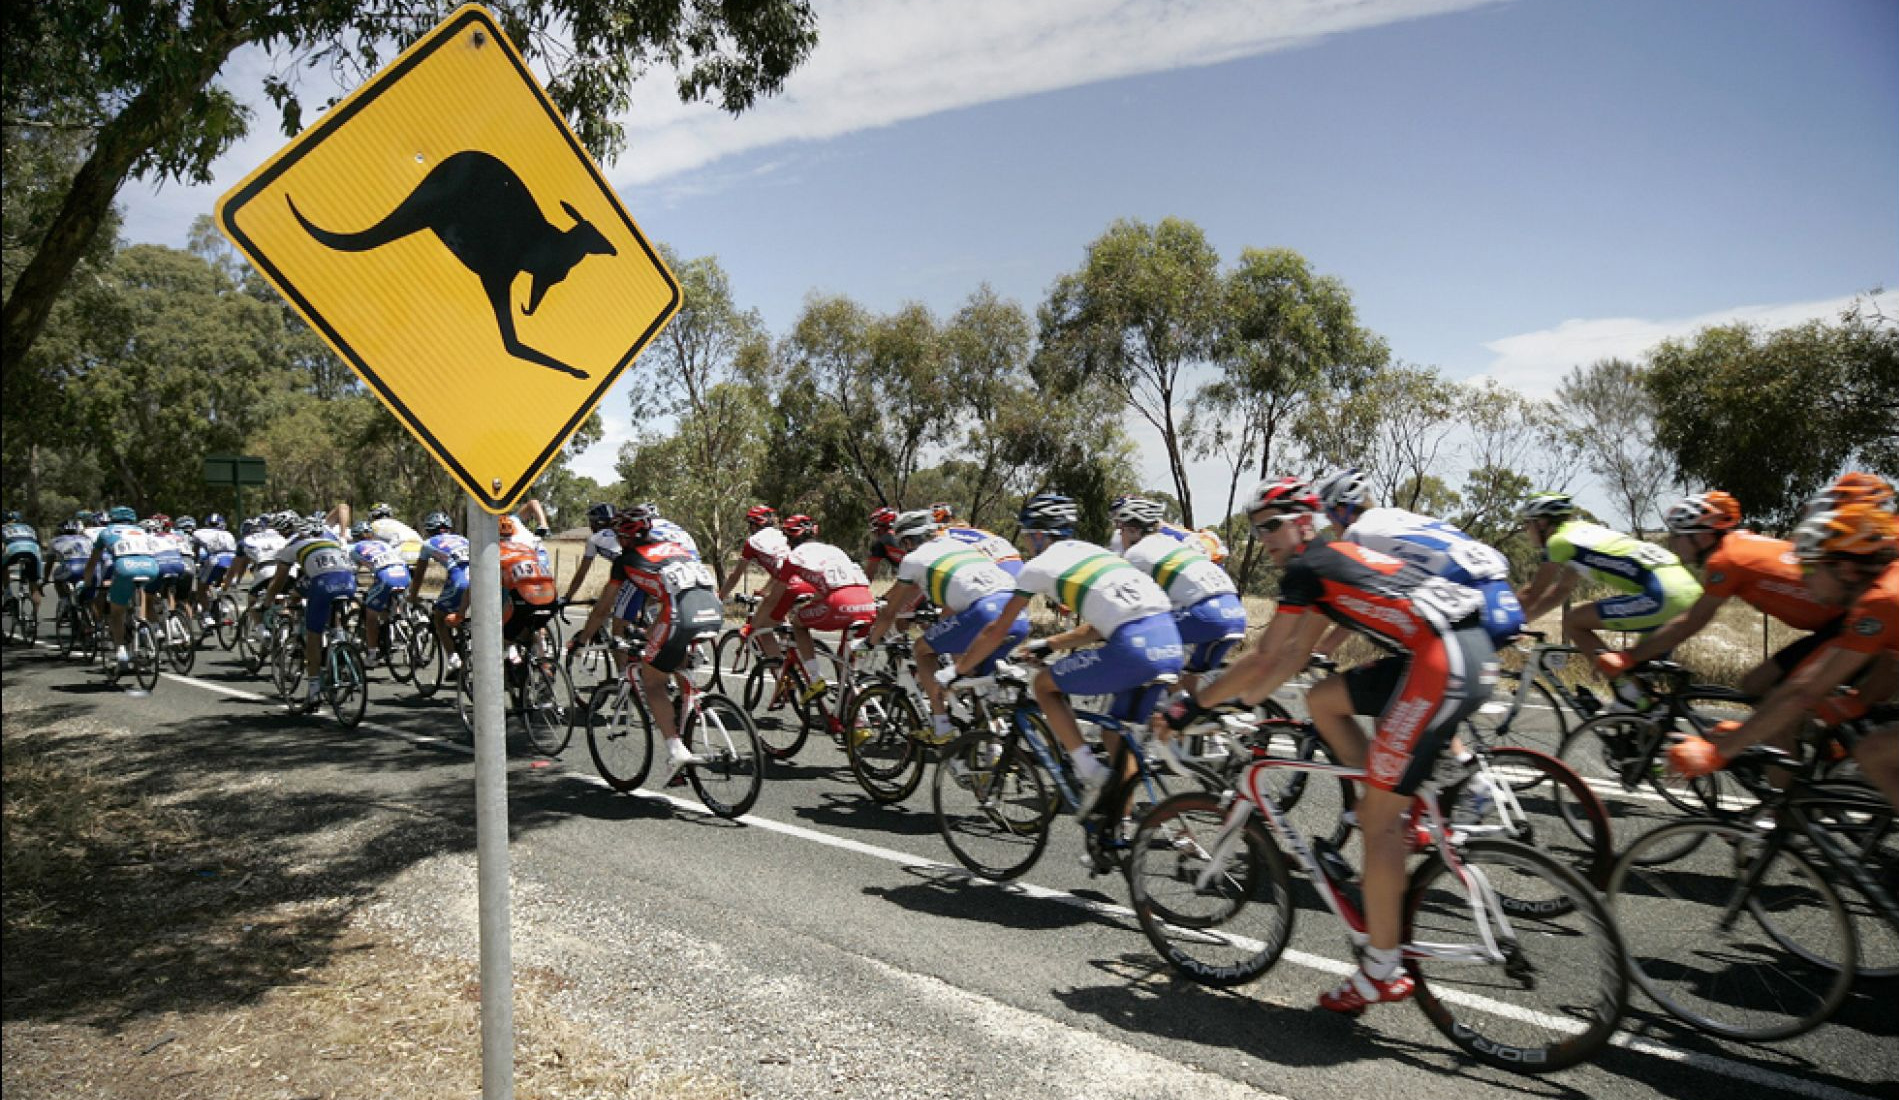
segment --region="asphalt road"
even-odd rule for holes
[[[515,758],[510,775],[517,964],[546,950],[573,965],[623,970],[647,966],[651,952],[615,935],[575,935],[583,912],[639,921],[645,941],[664,940],[670,952],[748,960],[749,980],[722,1011],[743,1014],[786,995],[757,974],[779,974],[797,986],[795,1011],[955,1054],[902,1059],[900,1073],[918,1095],[1105,1095],[1080,1083],[1077,1050],[1103,1052],[1085,1071],[1126,1073],[1144,1096],[1266,1092],[1309,1100],[1328,1100],[1346,1086],[1358,1097],[1487,1096],[1692,1097],[1750,1092],[1812,1099],[1899,1095],[1899,988],[1863,983],[1834,1021],[1799,1039],[1763,1047],[1709,1039],[1671,1020],[1633,991],[1624,1033],[1593,1064],[1538,1079],[1516,1076],[1470,1063],[1412,1006],[1383,1006],[1355,1022],[1317,1010],[1313,998],[1347,968],[1344,935],[1309,895],[1287,956],[1260,980],[1230,993],[1194,986],[1168,972],[1141,933],[1120,878],[1088,875],[1075,826],[1064,820],[1038,866],[1007,887],[972,881],[955,866],[936,830],[927,783],[903,807],[881,808],[862,795],[830,739],[814,737],[796,760],[773,768],[754,813],[735,824],[702,813],[690,793],[614,795],[594,777],[582,734],[555,763]],[[254,767],[294,771],[299,789],[392,799],[423,788],[473,809],[472,761],[450,701],[418,701],[410,691],[377,678],[366,726],[350,734],[326,716],[288,719],[262,683],[213,646],[190,678],[167,674],[149,698],[106,688],[100,675],[41,650],[7,649],[3,670],[10,709],[21,697],[190,740],[202,754],[243,753]],[[771,1068],[805,1056],[800,1043],[761,1052],[751,1080],[769,1095]],[[847,1076],[831,1090],[839,1096],[885,1092]],[[770,1028],[731,1025],[755,1045]]]

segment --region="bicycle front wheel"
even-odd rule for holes
[[[722,695],[703,695],[683,726],[682,740],[702,761],[687,768],[687,776],[700,801],[715,815],[728,819],[740,817],[750,810],[761,793],[766,760],[750,718],[738,705]]]
[[[1505,840],[1471,840],[1458,853],[1473,889],[1469,893],[1440,855],[1433,855],[1413,874],[1405,911],[1406,964],[1416,983],[1415,999],[1434,1025],[1464,1052],[1487,1065],[1527,1073],[1554,1072],[1590,1058],[1606,1044],[1623,1018],[1628,995],[1622,943],[1609,912],[1591,886],[1570,869],[1531,847]]]
[[[1631,974],[1644,991],[1666,1010],[1701,1030],[1730,1039],[1765,1041],[1798,1036],[1825,1021],[1847,998],[1854,976],[1856,945],[1852,924],[1838,894],[1807,858],[1754,827],[1712,819],[1694,819],[1654,829],[1631,844],[1612,871],[1606,894],[1626,937]]]
[[[809,732],[797,699],[806,690],[806,682],[799,668],[784,663],[757,661],[744,682],[743,706],[754,718],[764,751],[774,759],[787,760],[795,756],[805,743]]]
[[[295,705],[298,701],[296,693],[302,682],[305,669],[302,640],[299,634],[281,626],[273,635],[271,647],[271,665],[273,685],[279,696],[285,703]]]
[[[1467,795],[1479,774],[1445,791],[1445,804],[1453,826],[1470,836],[1492,835],[1532,846],[1576,870],[1597,889],[1605,884],[1615,858],[1610,822],[1601,800],[1590,786],[1559,760],[1537,751],[1509,746],[1488,750],[1485,765],[1493,786],[1486,809],[1477,813],[1474,799]]]
[[[227,593],[218,596],[212,606],[212,613],[214,620],[213,631],[220,647],[228,652],[235,648],[239,637],[240,612],[236,599]]]
[[[368,685],[360,651],[354,643],[332,644],[326,657],[326,676],[325,693],[335,717],[345,728],[354,729],[360,724],[366,712]]]
[[[609,681],[598,686],[588,706],[588,746],[598,774],[613,790],[625,792],[638,788],[649,772],[652,760],[652,720],[637,692],[622,681]]]
[[[1022,875],[1036,863],[1049,841],[1049,793],[1040,770],[1015,745],[980,732],[958,739],[945,750],[934,775],[933,801],[939,829],[952,854],[963,867],[986,880],[1006,881]]]
[[[887,804],[900,802],[911,795],[921,783],[928,752],[919,738],[927,727],[913,699],[898,685],[888,682],[870,684],[857,693],[844,723],[847,736],[846,745],[852,771],[861,787],[877,802]]]
[[[574,709],[571,705],[572,689],[563,665],[550,656],[535,656],[528,659],[527,673],[518,689],[516,710],[523,729],[524,739],[532,751],[548,757],[556,757],[567,747],[573,732]]]
[[[1130,850],[1127,869],[1133,906],[1148,940],[1170,965],[1195,982],[1224,989],[1256,979],[1275,963],[1291,938],[1296,907],[1290,894],[1290,876],[1282,854],[1257,819],[1247,821],[1236,836],[1223,836],[1227,809],[1220,796],[1193,790],[1163,800],[1147,814]]]

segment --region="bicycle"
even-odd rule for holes
[[[77,652],[89,662],[96,656],[97,619],[87,602],[76,599],[70,594],[61,592],[54,616],[54,643],[62,659],[68,659]]]
[[[670,691],[675,693],[675,719],[682,741],[701,759],[682,771],[703,805],[716,816],[729,819],[743,816],[755,803],[762,789],[767,758],[750,715],[724,694],[700,691],[684,671],[672,673]],[[632,646],[632,658],[615,678],[598,686],[588,708],[587,744],[597,771],[610,788],[622,792],[634,790],[646,779],[651,767],[658,732],[645,698],[637,647]]]
[[[519,718],[524,742],[535,752],[547,757],[557,757],[564,751],[572,738],[574,718],[579,709],[575,704],[575,691],[565,666],[557,657],[561,650],[558,634],[549,626],[542,626],[520,642],[508,644],[506,657],[515,712]]]
[[[814,639],[814,656],[809,665],[799,652],[790,627],[780,623],[772,629],[780,641],[781,658],[773,660],[754,652],[751,669],[744,682],[742,700],[748,713],[760,716],[756,719],[765,751],[775,759],[789,760],[801,750],[813,729],[828,730],[841,745],[844,740],[842,714],[848,710],[853,692],[852,639],[862,637],[869,624],[863,623],[842,632],[837,652]],[[755,632],[742,640],[746,647],[757,648],[759,639]]]
[[[368,683],[357,625],[352,618],[357,598],[338,596],[332,606],[330,623],[320,636],[319,692],[329,704],[335,717],[344,728],[355,729],[364,717],[368,699]],[[301,632],[292,630],[290,639],[281,641],[277,656],[280,663],[287,655],[301,667],[304,660]]]
[[[1425,835],[1413,839],[1427,856],[1411,875],[1404,902],[1403,955],[1420,1009],[1453,1044],[1484,1064],[1533,1074],[1561,1069],[1592,1057],[1612,1036],[1626,1009],[1627,982],[1618,932],[1600,898],[1578,874],[1528,845],[1509,840],[1460,836],[1445,822],[1434,779],[1419,790],[1410,813]],[[1169,965],[1196,982],[1226,989],[1252,980],[1274,965],[1291,939],[1295,913],[1286,853],[1290,853],[1345,931],[1355,953],[1369,945],[1366,923],[1342,857],[1309,842],[1272,798],[1272,771],[1292,768],[1360,783],[1365,772],[1330,764],[1266,758],[1247,764],[1236,787],[1223,794],[1189,792],[1171,797],[1150,811],[1136,836],[1127,866],[1134,908],[1148,940]]]
[[[1738,755],[1727,769],[1762,798],[1762,816],[1750,821],[1708,815],[1662,825],[1632,842],[1612,871],[1606,895],[1626,933],[1630,974],[1649,997],[1675,1017],[1708,1034],[1748,1041],[1772,1041],[1804,1034],[1827,1020],[1847,998],[1856,978],[1889,979],[1899,975],[1899,851],[1892,807],[1866,787],[1815,780],[1821,754],[1798,760],[1769,746],[1755,746]],[[1786,789],[1776,790],[1766,774],[1770,765],[1794,769]]]
[[[1034,866],[1047,846],[1052,821],[1060,811],[1077,809],[1083,787],[1030,692],[1031,669],[1000,661],[991,675],[964,679],[953,685],[971,707],[970,729],[942,750],[933,778],[933,803],[939,830],[956,861],[976,876],[995,881],[1014,880]],[[1081,820],[1088,868],[1099,875],[1120,866],[1144,809],[1169,795],[1169,778],[1142,746],[1140,728],[1116,716],[1076,710],[1077,720],[1116,734],[1106,786]],[[1201,787],[1218,787],[1214,775],[1194,770],[1191,780]],[[1147,685],[1150,698],[1174,680],[1170,675]]]
[[[1526,652],[1519,644],[1502,651],[1524,653],[1522,666],[1502,669],[1492,699],[1466,721],[1469,726],[1481,732],[1491,745],[1517,745],[1555,755],[1570,732],[1570,714],[1578,724],[1589,720],[1601,712],[1605,703],[1585,685],[1569,685],[1560,675],[1571,657],[1582,653],[1576,646],[1549,643],[1545,631],[1521,630],[1516,641],[1527,638],[1535,643]],[[1532,722],[1525,712],[1533,710],[1548,717],[1555,727],[1553,734],[1517,728],[1518,721]]]
[[[158,633],[142,613],[141,606],[145,598],[147,579],[136,580],[136,591],[126,612],[125,633],[129,664],[123,669],[115,660],[110,642],[103,637],[108,628],[103,620],[96,625],[99,639],[95,651],[107,660],[109,682],[116,685],[124,671],[131,671],[136,684],[147,693],[154,691],[158,680],[161,655]]]
[[[1655,819],[1655,810],[1665,804],[1682,813],[1738,817],[1758,802],[1725,773],[1691,781],[1669,773],[1663,753],[1670,739],[1681,733],[1705,733],[1721,720],[1746,717],[1752,701],[1739,691],[1717,686],[1692,684],[1687,669],[1671,661],[1646,662],[1627,674],[1647,703],[1647,710],[1603,713],[1581,724],[1567,734],[1557,756],[1600,794],[1618,831],[1628,832],[1641,819]]]
[[[32,599],[30,587],[22,578],[10,570],[7,577],[5,594],[0,603],[0,638],[30,646],[36,640],[38,631],[38,620]]]
[[[228,652],[237,646],[240,635],[239,629],[241,610],[234,596],[221,590],[212,601],[208,614],[210,621],[210,630],[222,649]]]
[[[956,734],[938,735],[930,718],[929,700],[918,680],[913,644],[909,638],[895,633],[885,640],[885,670],[863,672],[842,723],[847,731],[846,750],[852,772],[858,783],[873,800],[886,805],[902,802],[920,786],[927,765],[936,761],[939,752]],[[911,618],[920,623],[934,622],[938,616],[935,608],[920,608]]]

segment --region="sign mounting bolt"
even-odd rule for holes
[[[502,490],[503,484],[502,479],[498,478],[491,479],[491,484],[493,491],[498,493]]]

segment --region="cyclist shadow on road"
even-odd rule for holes
[[[904,867],[904,872],[919,881],[898,887],[864,887],[864,896],[880,898],[919,913],[1029,931],[1065,929],[1087,924],[1105,923],[1116,927],[1116,923],[1082,907],[1035,894],[1018,884],[987,882],[950,867]],[[1122,927],[1139,934],[1131,922]]]
[[[792,813],[814,825],[908,837],[935,836],[939,830],[933,811],[905,807],[901,805],[882,805],[861,794],[855,795],[824,791],[818,805],[795,807]]]

